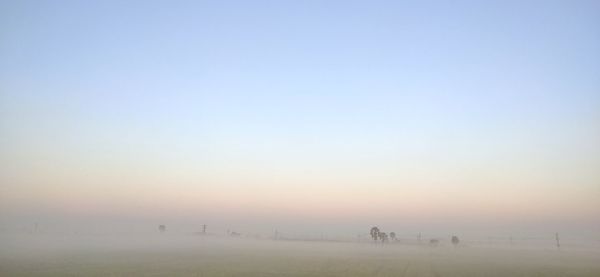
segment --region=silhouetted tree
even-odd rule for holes
[[[159,225],[159,226],[158,228],[161,233],[164,233],[166,230],[166,226],[164,225]]]
[[[376,241],[379,237],[379,235],[380,231],[378,227],[375,226],[371,228],[370,233],[371,237]]]
[[[388,235],[384,232],[379,232],[379,236],[382,243],[384,243],[388,242]]]
[[[390,239],[394,241],[396,240],[396,233],[394,232],[390,232]]]
[[[458,245],[460,241],[458,237],[456,236],[452,236],[452,240],[451,238],[452,243],[454,246]]]

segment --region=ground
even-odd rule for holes
[[[600,276],[600,252],[594,249],[525,248],[516,246],[494,247],[488,246],[460,245],[456,247],[446,244],[435,247],[402,243],[382,245],[365,242],[310,242],[220,238],[195,236],[152,236],[146,237],[82,236],[66,236],[54,237],[29,235],[23,236],[4,237],[0,242],[0,276]]]

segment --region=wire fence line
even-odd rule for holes
[[[492,236],[466,236],[460,237],[459,245],[464,246],[504,246],[508,247],[513,246],[540,248],[593,248],[600,249],[600,238],[587,238],[579,236],[566,235],[562,236],[556,233],[551,233],[547,234],[535,236],[530,235],[514,236],[510,235],[500,236],[496,235]],[[354,237],[345,236],[335,236],[323,234],[307,234],[283,232],[277,232],[270,239],[283,240],[319,241],[355,242],[360,243],[381,243],[381,241],[376,241],[367,233],[363,233],[359,234]],[[444,245],[451,244],[452,235],[431,235],[421,234],[405,235],[397,235],[395,239],[387,241],[386,244],[397,245],[430,245],[434,239],[436,244]]]

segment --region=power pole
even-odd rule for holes
[[[556,245],[559,250],[560,248],[560,246],[559,235],[557,231],[555,234]]]
[[[203,229],[202,233],[205,234],[206,234],[206,229],[207,225],[205,224],[203,225]]]

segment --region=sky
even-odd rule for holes
[[[14,1],[0,0],[0,222],[6,226],[24,226],[36,222],[94,222],[105,225],[120,222],[163,223],[195,226],[205,223],[226,228],[270,230],[284,226],[300,226],[308,231],[324,227],[357,230],[375,225],[415,229],[459,222],[482,226],[600,226],[600,1]]]

